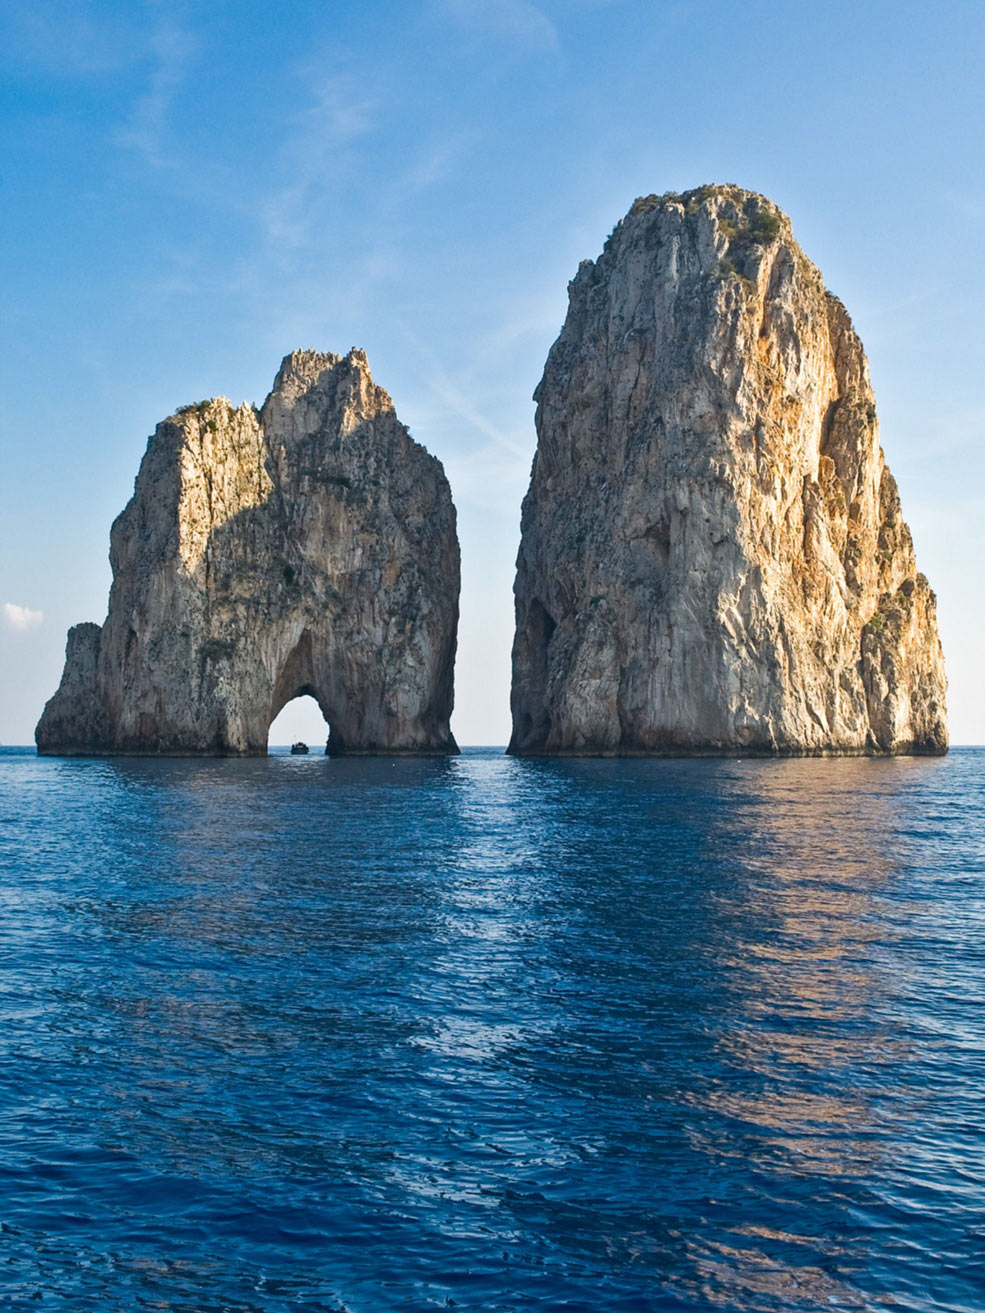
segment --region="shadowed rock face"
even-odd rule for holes
[[[284,705],[300,693],[314,695],[331,727],[329,751],[343,753],[445,753],[457,751],[450,729],[459,591],[459,551],[450,491],[440,463],[409,437],[385,391],[373,383],[364,352],[353,350],[346,357],[303,351],[287,356],[262,410],[218,399],[183,409],[157,427],[141,465],[132,499],[111,532],[112,584],[107,622],[71,629],[62,684],[43,712],[35,737],[42,753],[263,755],[270,724]]]
[[[794,241],[787,218],[766,199],[733,186],[638,200],[595,262],[585,261],[570,285],[569,311],[536,393],[538,445],[523,514],[517,577],[510,751],[518,754],[941,753],[947,749],[944,671],[933,592],[918,571],[894,480],[884,462],[865,355],[846,312]]]

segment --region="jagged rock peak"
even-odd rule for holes
[[[569,286],[569,310],[536,392],[538,446],[523,514],[517,573],[511,751],[519,753],[894,753],[946,751],[945,681],[933,593],[919,572],[893,478],[884,462],[866,357],[845,310],[794,240],[788,217],[764,196],[724,184],[638,199],[611,234],[598,260],[583,262]]]
[[[367,354],[363,348],[352,347],[345,356],[329,353],[324,353],[309,349],[297,349],[284,356],[274,382],[272,393],[281,393],[293,388],[307,389],[321,381],[323,385],[338,385],[344,379],[351,381],[357,376],[361,377],[381,396],[389,398],[385,391],[372,381]]]
[[[449,728],[458,611],[459,553],[450,491],[440,463],[409,437],[387,393],[372,381],[365,352],[353,348],[346,356],[297,350],[285,358],[262,408],[218,398],[181,409],[156,427],[137,475],[134,496],[111,530],[112,584],[107,622],[71,630],[62,685],[46,707],[35,735],[41,752],[255,755],[266,752],[268,726],[286,702],[304,692],[315,697],[331,727],[330,750],[353,753],[441,753],[457,751]]]

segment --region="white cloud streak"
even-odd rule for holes
[[[2,607],[3,616],[9,628],[24,632],[38,627],[42,624],[44,617],[43,612],[9,602],[5,602]]]
[[[139,15],[135,13],[112,15],[102,12],[107,6],[80,0],[70,6],[62,0],[7,0],[0,8],[0,61],[20,75],[26,72],[58,75],[60,80],[102,77],[127,68],[140,41]]]
[[[168,117],[171,107],[195,53],[196,44],[190,34],[168,20],[156,27],[151,40],[151,48],[156,62],[147,90],[138,99],[130,119],[118,135],[119,144],[133,150],[152,168],[167,168],[175,165],[168,147]]]
[[[309,88],[310,104],[285,122],[285,137],[278,164],[278,171],[287,181],[261,195],[255,205],[267,240],[279,247],[281,258],[309,243],[324,222],[324,210],[342,184],[343,170],[354,162],[351,151],[355,142],[372,134],[376,126],[376,99],[364,80],[346,72],[326,73],[308,68],[296,71],[296,79]]]
[[[530,0],[438,0],[437,9],[440,14],[461,27],[489,35],[500,36],[528,49],[557,51],[559,43],[557,30],[549,18]]]

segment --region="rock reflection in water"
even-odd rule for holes
[[[0,895],[4,898],[0,1118],[5,1279],[15,1301],[42,1297],[54,1308],[148,1306],[274,1313],[302,1303],[331,1309],[482,1308],[813,1310],[823,1307],[976,1308],[985,1052],[978,1029],[985,825],[980,754],[956,752],[943,761],[519,761],[477,750],[447,761],[282,758],[215,762],[66,762],[0,753]]]
[[[885,765],[851,760],[822,762],[786,761],[745,768],[731,798],[728,817],[715,820],[719,841],[742,866],[746,878],[734,885],[724,913],[734,928],[733,940],[720,962],[726,1008],[715,1050],[723,1066],[689,1093],[697,1115],[691,1144],[729,1170],[756,1174],[764,1185],[751,1202],[754,1217],[689,1247],[696,1275],[718,1292],[719,1303],[767,1297],[851,1306],[854,1296],[843,1276],[865,1261],[865,1255],[842,1241],[854,1231],[850,1223],[832,1231],[830,1216],[843,1210],[851,1189],[886,1170],[885,1109],[901,1095],[893,1077],[908,1060],[910,1045],[890,1024],[896,991],[890,954],[898,932],[886,923],[883,901],[899,875],[891,802],[881,794]],[[798,1184],[808,1180],[814,1200],[822,1192],[827,1210],[805,1210],[798,1202]],[[799,1215],[808,1226],[803,1235],[777,1228],[775,1218]],[[913,1111],[905,1107],[894,1112],[896,1120]]]

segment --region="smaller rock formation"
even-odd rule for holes
[[[110,557],[114,576],[105,625],[83,624],[70,630],[62,684],[45,708],[36,732],[39,752],[88,754],[265,755],[269,725],[287,701],[306,693],[316,698],[330,726],[329,752],[338,753],[456,753],[450,730],[459,592],[459,553],[451,494],[440,463],[411,439],[386,393],[372,381],[365,353],[353,349],[346,357],[299,350],[286,358],[262,409],[217,399],[184,408],[158,426],[141,464],[132,499],[112,528]]]
[[[867,361],[845,309],[795,242],[788,218],[764,197],[733,186],[714,186],[638,200],[612,233],[599,260],[583,262],[569,288],[569,310],[536,392],[538,446],[523,514],[515,590],[511,752],[520,754],[939,753],[946,751],[945,680],[933,592],[918,569],[893,478],[884,461]]]

